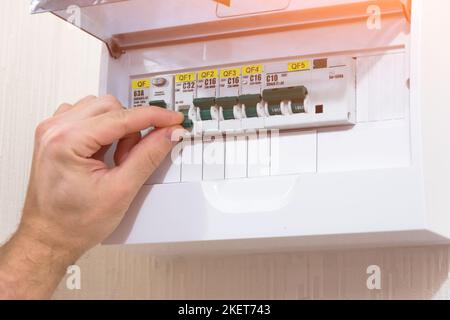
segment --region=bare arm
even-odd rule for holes
[[[102,241],[117,227],[140,188],[170,151],[174,143],[171,138],[176,130],[181,130],[182,114],[155,107],[144,107],[125,110],[115,98],[107,96],[101,98],[87,97],[73,105],[63,104],[53,117],[40,124],[36,131],[35,147],[29,185],[21,222],[18,231],[7,244],[0,248],[0,299],[34,299],[49,298],[64,275],[67,267],[72,264],[86,251]],[[109,168],[104,159],[105,153],[114,142],[118,142],[114,156],[115,166]],[[159,128],[142,138],[140,131],[151,126]]]

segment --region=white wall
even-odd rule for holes
[[[147,253],[144,247],[98,247],[84,256],[79,263],[82,269],[82,291],[68,291],[62,283],[54,298],[278,298],[296,298],[300,299],[321,298],[391,298],[395,299],[432,298],[446,299],[450,297],[450,285],[449,274],[450,252],[448,247],[375,249],[367,250],[231,256],[197,257],[153,257]],[[7,239],[15,229],[19,219],[27,182],[30,163],[34,128],[39,121],[51,115],[57,105],[66,101],[74,103],[79,97],[97,92],[102,45],[98,41],[67,25],[52,15],[29,16],[28,11],[29,0],[1,0],[0,5],[0,242]],[[371,291],[366,288],[366,267],[375,264],[380,265],[382,272],[382,291]]]
[[[59,104],[66,101],[74,102],[80,97],[89,93],[96,93],[98,89],[98,80],[101,45],[95,40],[51,15],[29,16],[29,0],[1,0],[0,5],[0,143],[0,187],[1,203],[0,224],[0,240],[9,235],[14,229],[18,221],[27,182],[32,150],[34,127],[42,120],[51,115]]]

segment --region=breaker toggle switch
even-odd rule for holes
[[[284,110],[286,110],[288,114],[291,114],[306,113],[305,101],[306,101],[308,95],[308,91],[306,87],[304,86],[298,86],[300,87],[295,87],[291,92],[292,97],[284,107]]]
[[[150,101],[149,104],[150,106],[154,106],[163,108],[167,108],[168,106],[165,100],[152,100],[154,101]]]
[[[242,95],[239,97],[239,101],[241,104],[243,116],[245,118],[255,118],[259,116],[261,116],[261,104],[262,98],[260,94],[250,94],[248,95]]]
[[[202,121],[214,120],[218,120],[219,118],[218,113],[218,109],[216,104],[215,97],[210,97],[206,98],[195,98],[193,102],[194,106],[198,108],[198,118]]]
[[[264,128],[264,118],[266,115],[264,108],[264,103],[260,94],[248,94],[239,96],[239,102],[241,103],[242,113],[243,118],[242,121],[242,130],[249,130],[260,129]]]
[[[183,124],[182,122],[182,127],[186,129],[192,129],[193,126],[192,115],[195,115],[195,111],[192,109],[183,109],[185,110],[180,110],[181,114],[182,112],[184,116]]]
[[[220,115],[220,120],[230,120],[241,119],[242,117],[242,111],[241,106],[239,102],[238,97],[220,97],[216,99],[216,103],[219,107]]]
[[[265,102],[265,110],[268,116],[285,115],[289,115],[301,113],[306,113],[305,103],[308,93],[308,89],[304,86],[297,86],[295,87],[291,87],[272,89],[267,89],[263,91],[263,99]]]
[[[197,108],[197,120],[194,125],[194,130],[197,135],[201,133],[206,134],[215,134],[219,133],[219,113],[215,97],[207,97],[205,98],[195,98],[193,101],[194,106]]]
[[[241,105],[237,96],[231,96],[229,97],[221,97],[216,99],[216,103],[220,108],[220,120],[219,127],[220,131],[225,132],[237,132],[242,130],[242,124],[241,120],[243,116],[242,111]]]

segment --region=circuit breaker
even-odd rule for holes
[[[84,1],[35,1],[31,2],[33,12],[51,11],[105,42],[105,53],[102,58],[101,93],[115,94],[126,107],[153,106],[183,112],[185,133],[182,140],[142,188],[122,223],[106,242],[116,244],[146,244],[155,251],[264,250],[410,244],[446,243],[450,237],[449,203],[444,191],[450,174],[442,159],[449,159],[441,124],[450,112],[432,101],[443,99],[447,91],[442,88],[445,70],[450,70],[448,59],[430,59],[428,52],[450,53],[450,44],[430,32],[431,24],[425,17],[438,0],[386,0],[382,1],[334,0],[232,1],[228,4],[211,0],[166,1],[122,0],[103,1],[102,5],[88,4]],[[426,72],[433,75],[434,87],[424,85]],[[434,22],[447,27],[449,19],[438,19]],[[450,9],[445,0],[438,6]]]

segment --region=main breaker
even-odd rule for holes
[[[182,112],[184,116],[182,140],[141,190],[122,223],[106,242],[114,244],[149,244],[154,251],[283,250],[323,247],[446,243],[450,237],[450,140],[445,119],[449,120],[449,90],[443,85],[450,70],[450,43],[435,32],[450,27],[450,22],[440,13],[450,9],[448,0],[288,0],[268,1],[238,0],[224,1],[202,0],[110,0],[97,4],[86,1],[35,1],[31,2],[33,12],[50,11],[105,42],[104,69],[101,77],[102,93],[114,94],[127,107],[154,106]]]

